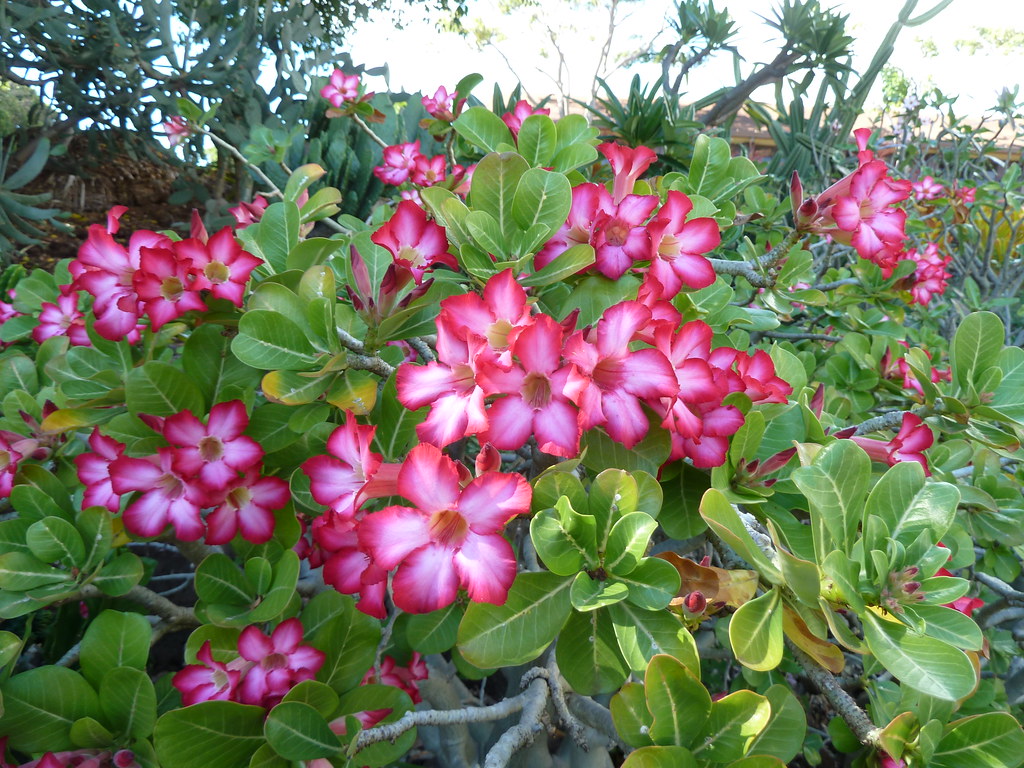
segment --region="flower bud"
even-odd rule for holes
[[[695,615],[703,613],[707,606],[707,601],[704,595],[699,591],[695,591],[688,594],[684,599],[684,608],[690,613]]]

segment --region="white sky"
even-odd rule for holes
[[[1004,86],[1020,85],[1024,71],[1024,50],[1008,55],[965,55],[954,50],[953,40],[976,36],[973,27],[1013,28],[1024,31],[1024,3],[1019,0],[954,0],[950,7],[922,26],[903,28],[890,61],[920,85],[937,84],[947,95],[959,94],[958,113],[981,114]],[[390,22],[379,20],[356,28],[349,38],[353,61],[371,67],[389,65],[391,88],[432,93],[440,84],[451,88],[463,75],[477,71],[486,78],[474,93],[488,104],[493,82],[498,82],[506,95],[518,80],[494,50],[477,51],[456,35],[436,32],[428,23],[411,23],[403,30],[395,30]],[[557,61],[543,57],[539,32],[505,20],[501,48],[517,70],[530,96],[539,97],[555,91],[550,75]],[[833,3],[850,17],[846,30],[856,39],[854,68],[864,69],[903,5],[903,0],[858,0]],[[598,48],[606,35],[607,17],[579,10],[565,19],[575,22],[579,31],[566,37],[563,50],[573,63],[572,76],[573,95],[587,99]],[[770,59],[778,49],[771,46],[774,31],[757,18],[759,13],[769,15],[771,4],[765,0],[717,0],[717,8],[727,7],[739,26],[738,47],[747,58],[744,73],[757,61]],[[672,7],[670,0],[644,0],[622,4],[632,16],[618,26],[614,44],[617,50],[633,48],[665,27],[664,17]],[[695,98],[734,82],[732,58],[726,55],[696,70],[686,91]],[[660,74],[657,66],[639,65],[608,78],[623,97],[631,76],[638,71],[648,84]],[[498,0],[475,0],[470,7],[470,17],[480,17],[490,26],[497,26],[501,17],[494,9]],[[937,58],[924,58],[916,38],[932,38],[944,54]],[[542,0],[544,18],[558,24],[560,4],[554,0]],[[935,0],[919,0],[916,11],[921,14],[933,7]],[[371,88],[384,89],[383,81],[370,81]],[[774,100],[770,91],[758,95],[767,101]]]

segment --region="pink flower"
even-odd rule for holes
[[[228,300],[237,307],[242,307],[245,287],[253,270],[264,262],[242,248],[230,227],[224,227],[205,242],[192,238],[175,243],[174,250],[179,259],[187,259],[191,264],[190,268],[194,281],[191,285],[192,291],[209,290],[214,297]]]
[[[303,638],[303,627],[298,618],[292,618],[284,621],[275,628],[270,636],[263,634],[257,626],[248,626],[242,632],[238,641],[238,649],[241,657],[253,663],[246,668],[238,689],[238,701],[271,709],[299,682],[313,679],[325,660],[325,653],[311,646],[301,645]]]
[[[327,84],[319,92],[322,97],[327,99],[335,108],[341,108],[348,102],[365,101],[374,94],[366,94],[360,97],[360,79],[358,75],[345,75],[341,69],[335,69],[332,73]]]
[[[241,673],[237,667],[233,668],[226,664],[213,660],[211,642],[207,640],[196,654],[201,664],[186,666],[175,674],[171,684],[181,692],[183,706],[189,706],[203,701],[222,700],[234,700]]]
[[[432,97],[422,97],[421,101],[424,108],[433,118],[446,122],[453,122],[465,103],[465,99],[460,100],[456,106],[455,101],[456,93],[449,93],[444,86],[440,86]]]
[[[18,468],[18,464],[23,457],[22,453],[16,449],[9,437],[10,433],[0,431],[0,498],[7,498],[10,494],[13,484],[13,480]]]
[[[275,524],[273,512],[282,509],[291,498],[289,485],[279,477],[261,477],[257,469],[251,468],[225,491],[223,502],[206,517],[207,533],[205,539],[208,544],[227,544],[238,532],[247,541],[254,544],[263,544],[272,538]]]
[[[906,768],[906,763],[901,759],[895,759],[884,753],[880,755],[880,762],[879,764],[880,768]]]
[[[414,203],[402,200],[398,205],[392,217],[370,236],[373,242],[385,248],[393,255],[395,264],[410,273],[417,285],[422,283],[424,274],[436,264],[443,264],[453,269],[459,268],[457,262],[448,251],[448,241],[444,228],[432,221],[428,221],[426,212]]]
[[[33,340],[40,344],[47,339],[56,336],[68,336],[72,346],[91,346],[91,342],[86,331],[84,314],[78,309],[78,293],[69,286],[60,286],[60,293],[56,303],[42,302],[38,325],[32,331]]]
[[[931,175],[922,177],[919,181],[912,183],[912,189],[915,200],[922,201],[933,200],[944,196],[946,191],[942,184],[936,182]]]
[[[615,305],[607,310],[597,324],[587,335],[577,330],[565,344],[564,357],[577,366],[582,383],[573,383],[570,391],[573,402],[580,408],[582,430],[602,425],[612,438],[631,448],[645,436],[650,427],[640,402],[656,403],[663,397],[675,397],[678,391],[677,379],[671,365],[662,352],[651,348],[631,350],[630,343],[651,319],[651,311],[635,300]]]
[[[466,339],[472,335],[486,340],[488,347],[488,357],[495,360],[499,365],[506,366],[511,362],[510,346],[519,332],[532,323],[531,313],[525,289],[516,281],[511,270],[504,270],[490,278],[484,288],[482,299],[477,293],[465,293],[445,298],[441,303],[441,311],[437,320],[438,326],[444,326],[447,333],[460,339]]]
[[[632,193],[635,183],[658,157],[649,147],[641,146],[634,149],[629,147],[611,143],[603,143],[597,147],[610,163],[614,173],[614,182],[612,194],[613,203],[617,205],[628,195]]]
[[[953,191],[953,195],[961,204],[965,205],[974,203],[976,198],[976,187],[954,187]]]
[[[309,557],[311,567],[322,563],[324,581],[343,594],[358,594],[360,598],[355,607],[362,612],[379,619],[384,619],[387,615],[385,604],[388,572],[375,563],[359,544],[356,528],[357,519],[344,517],[332,510],[328,510],[312,522],[312,534],[315,545]]]
[[[169,417],[163,423],[163,435],[174,448],[174,467],[179,474],[193,478],[213,497],[217,497],[245,473],[259,463],[264,451],[253,439],[242,434],[248,426],[249,420],[244,404],[239,400],[216,404],[211,408],[206,426],[188,410]]]
[[[528,117],[535,115],[550,115],[550,109],[544,108],[534,108],[526,100],[520,100],[515,105],[512,112],[506,112],[501,117],[514,137],[517,137],[523,121]]]
[[[410,662],[404,667],[398,665],[393,657],[385,656],[380,665],[380,672],[378,676],[374,668],[369,669],[363,679],[363,685],[376,683],[393,686],[407,693],[414,704],[419,704],[422,700],[416,681],[428,679],[429,671],[421,653],[413,652]]]
[[[929,303],[932,296],[944,293],[951,275],[945,268],[952,262],[952,256],[939,256],[937,243],[929,243],[920,254],[915,248],[908,251],[905,257],[916,262],[916,270],[912,277],[913,283],[910,289],[911,295],[911,302],[925,306]]]
[[[83,498],[83,508],[91,506],[104,506],[112,513],[118,511],[120,504],[120,495],[113,490],[110,475],[110,464],[123,456],[126,446],[111,438],[102,435],[98,428],[94,428],[87,442],[93,452],[81,454],[75,457],[78,478],[85,486]]]
[[[174,147],[192,135],[193,129],[183,117],[179,116],[171,116],[162,124],[170,147]]]
[[[351,412],[345,412],[345,422],[333,431],[327,442],[327,449],[331,456],[314,456],[303,463],[302,470],[310,479],[311,494],[318,503],[327,506],[344,520],[351,520],[364,502],[372,498],[386,497],[395,494],[399,465],[383,463],[383,457],[370,449],[377,427],[359,425]]]
[[[573,376],[573,366],[561,364],[563,328],[548,315],[538,315],[532,324],[518,333],[510,349],[519,362],[505,369],[496,365],[485,368],[481,375],[487,395],[503,394],[492,405],[488,412],[489,430],[480,438],[500,449],[511,450],[524,446],[531,434],[536,435],[539,450],[555,455],[570,458],[578,455],[581,430],[579,412],[566,391],[576,394],[572,387],[582,384],[582,378]]]
[[[190,311],[205,311],[206,306],[194,288],[194,277],[191,271],[191,259],[179,256],[173,246],[169,248],[142,248],[139,269],[133,273],[132,283],[144,313],[149,316],[151,328],[155,330]]]
[[[891,466],[901,461],[917,461],[922,465],[927,475],[931,474],[923,451],[930,447],[934,441],[934,436],[931,430],[919,416],[908,412],[903,414],[901,427],[898,433],[887,442],[858,436],[849,438],[863,448],[873,460],[883,462]]]
[[[686,221],[692,209],[692,202],[684,193],[669,190],[666,202],[647,228],[651,240],[650,273],[662,285],[664,298],[671,298],[679,292],[683,285],[695,289],[705,288],[715,282],[716,274],[711,264],[703,255],[715,249],[722,242],[717,222],[713,218],[703,217]]]
[[[416,164],[417,159],[422,156],[420,149],[420,140],[386,147],[383,151],[383,165],[374,167],[373,172],[378,179],[385,183],[397,186],[407,181]]]
[[[111,462],[109,466],[111,486],[114,492],[120,495],[136,491],[141,493],[123,512],[124,527],[131,533],[145,537],[158,536],[169,521],[173,526],[177,537],[185,541],[197,541],[203,534],[204,526],[199,512],[205,501],[206,491],[193,484],[192,478],[186,478],[174,468],[175,449],[167,447],[158,449],[158,455],[145,458],[131,458],[123,456]]]
[[[261,195],[257,195],[251,203],[243,201],[241,201],[234,207],[229,208],[229,211],[236,220],[236,230],[240,230],[261,220],[263,213],[268,206],[268,201]]]
[[[429,158],[421,154],[415,157],[410,174],[410,179],[412,183],[422,187],[429,187],[444,181],[446,177],[446,161],[444,155],[439,155]]]
[[[460,489],[460,474],[454,462],[429,443],[415,446],[399,471],[398,491],[416,507],[392,506],[368,515],[359,526],[359,540],[377,565],[388,570],[397,567],[392,583],[394,604],[404,611],[423,614],[446,606],[455,601],[459,587],[466,588],[471,601],[503,604],[516,573],[516,560],[511,546],[501,534],[505,524],[515,516],[529,511],[532,490],[522,475],[487,472]]]

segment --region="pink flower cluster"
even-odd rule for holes
[[[934,200],[945,196],[946,192],[945,187],[940,183],[935,181],[932,176],[926,175],[917,181],[912,183],[913,194],[916,201],[920,202]]]
[[[547,315],[531,313],[525,291],[507,270],[489,279],[482,296],[468,294],[444,299],[438,319],[438,361],[419,366],[407,363],[398,368],[396,380],[399,401],[410,410],[430,406],[430,415],[416,428],[420,440],[441,447],[472,434],[502,450],[519,449],[533,436],[541,450],[562,457],[578,456],[581,434],[598,426],[630,449],[648,433],[649,425],[644,406],[654,412],[673,437],[672,459],[687,456],[700,466],[715,466],[723,462],[728,439],[744,421],[739,410],[722,402],[732,392],[743,392],[755,402],[784,402],[792,388],[777,376],[771,358],[763,351],[748,353],[725,347],[711,350],[711,328],[698,320],[682,326],[679,311],[651,290],[641,294],[643,301],[626,301],[609,308],[594,328],[574,331],[572,319],[560,324]]]
[[[137,493],[123,512],[124,527],[132,534],[147,537],[158,536],[170,522],[179,540],[194,541],[204,536],[208,544],[227,544],[239,531],[246,540],[259,545],[273,537],[275,511],[287,505],[291,495],[285,480],[261,474],[262,449],[254,440],[242,434],[249,424],[244,404],[237,400],[214,405],[205,424],[187,410],[166,418],[143,417],[170,444],[157,450],[157,454],[141,458],[124,456],[125,446],[95,430],[88,440],[91,451],[75,457],[78,475],[85,488],[83,504],[107,507],[112,512],[119,510],[124,495]]]
[[[71,346],[91,346],[91,342],[86,331],[85,316],[78,306],[80,293],[69,286],[60,286],[56,303],[42,302],[37,326],[32,331],[33,340],[41,345],[46,339],[57,336],[68,336]],[[138,340],[138,332],[134,330],[126,336],[131,344]]]
[[[475,166],[465,167],[456,163],[449,172],[444,154],[428,157],[420,152],[420,140],[386,147],[383,152],[383,165],[374,167],[373,173],[383,183],[395,186],[399,186],[408,182],[415,187],[424,188],[444,183],[456,193],[465,195],[468,191]],[[402,198],[418,202],[418,192],[414,189],[402,190]]]
[[[373,668],[368,670],[362,681],[363,685],[378,683],[394,687],[407,693],[414,705],[423,701],[416,682],[427,679],[429,672],[426,663],[418,652],[414,652],[408,666],[398,666],[393,657],[387,656],[381,661],[379,673]],[[364,729],[373,727],[390,714],[391,708],[359,712],[355,715]]]
[[[904,389],[912,390],[923,397],[923,388],[907,362],[902,356],[894,361],[891,352],[887,349],[882,358],[880,364],[881,374],[884,378],[901,380]],[[941,381],[951,381],[952,373],[950,367],[942,370],[932,366],[930,372],[929,378],[932,383],[937,383]],[[899,345],[909,349],[909,343],[900,340]],[[925,350],[925,354],[930,358],[930,354]]]
[[[315,500],[330,509],[312,524],[315,546],[310,554],[311,565],[323,565],[324,580],[343,593],[360,595],[359,610],[382,619],[385,615],[384,602],[388,572],[396,569],[392,582],[393,601],[401,610],[421,614],[450,605],[463,587],[473,601],[503,604],[517,570],[513,550],[501,533],[509,519],[529,511],[532,490],[522,475],[497,472],[500,459],[485,466],[479,461],[476,478],[429,443],[417,445],[400,465],[382,463],[382,457],[369,449],[376,427],[357,425],[349,413],[345,423],[334,431],[327,446],[330,455],[313,457],[303,464]],[[372,513],[361,507],[369,499],[400,495],[416,506],[393,505]]]
[[[912,277],[913,283],[910,289],[911,295],[911,303],[920,304],[926,306],[934,295],[940,295],[945,292],[951,273],[945,270],[952,261],[952,256],[941,256],[938,251],[938,246],[933,243],[929,243],[920,254],[916,249],[911,249],[905,253],[905,258],[915,261],[916,267],[915,272]]]
[[[237,645],[239,656],[226,664],[214,659],[210,642],[205,642],[196,655],[201,664],[186,666],[174,675],[172,683],[180,692],[185,706],[212,700],[227,700],[272,709],[298,683],[313,679],[325,660],[325,653],[311,646],[302,645],[303,627],[298,618],[291,618],[280,623],[269,636],[254,625],[247,626],[240,634]]]
[[[173,147],[184,141],[193,134],[194,130],[184,117],[178,116],[170,116],[162,125],[168,140],[169,147]]]
[[[905,232],[906,212],[894,206],[911,195],[911,182],[891,178],[884,161],[876,159],[867,146],[870,129],[862,128],[854,132],[859,146],[859,168],[831,186],[815,198],[803,198],[802,186],[795,172],[791,188],[795,222],[799,231],[828,235],[838,242],[853,246],[861,257],[872,261],[885,268],[892,268],[902,253],[902,244],[907,236]]]
[[[226,227],[208,239],[194,236],[178,242],[152,231],[140,230],[132,233],[127,249],[112,238],[119,228],[119,219],[128,208],[117,206],[109,212],[107,226],[91,225],[86,241],[69,268],[73,278],[71,290],[85,290],[94,297],[93,310],[97,318],[94,329],[105,339],[120,340],[135,331],[142,317],[148,317],[154,330],[192,310],[205,311],[204,293],[227,300],[240,308],[245,286],[253,269],[261,264],[261,260],[242,249],[230,228]]]
[[[108,750],[84,749],[55,752],[46,752],[41,758],[14,766],[7,763],[3,756],[2,742],[6,741],[6,737],[0,741],[0,768],[141,768],[133,752],[128,749],[123,749],[112,752]]]
[[[659,204],[659,196],[631,194],[636,181],[657,157],[646,147],[632,149],[612,144],[601,144],[599,148],[612,165],[615,176],[611,194],[602,184],[584,183],[573,188],[571,209],[567,221],[535,257],[535,266],[539,269],[550,263],[569,248],[581,244],[590,244],[595,250],[594,270],[615,281],[639,263],[650,263],[646,273],[661,297],[672,298],[685,286],[696,289],[707,287],[715,281],[714,269],[704,255],[718,246],[721,240],[718,226],[714,219],[705,217],[686,220],[693,207],[689,198],[681,192],[670,191],[664,204],[652,215]]]

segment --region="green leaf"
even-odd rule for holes
[[[869,515],[877,515],[885,523],[891,537],[909,547],[923,530],[930,530],[934,542],[939,541],[953,522],[961,496],[955,485],[939,482],[926,482],[924,470],[920,463],[912,461],[903,461],[888,469],[869,494],[864,510],[865,518]]]
[[[500,117],[484,107],[473,107],[463,112],[454,122],[453,127],[460,136],[476,146],[488,152],[496,152],[501,145],[513,145],[513,139],[510,131]]]
[[[117,667],[130,667],[144,671],[149,657],[152,629],[144,614],[128,613],[108,609],[99,614],[88,627],[81,642],[80,663],[83,675],[97,688],[106,673]]]
[[[470,603],[460,625],[458,635],[458,649],[468,661],[478,667],[485,668],[522,664],[535,658],[550,644],[565,622],[571,610],[569,589],[574,580],[551,573],[519,573],[514,581],[504,605],[499,606],[483,603]]]
[[[509,256],[508,243],[496,219],[486,211],[474,210],[467,216],[465,221],[467,229],[475,242],[486,252],[493,255],[500,261],[506,260]]]
[[[116,731],[126,734],[131,740],[146,738],[152,733],[157,717],[157,705],[155,689],[151,680],[144,671],[130,667],[115,667],[104,674],[99,690],[99,703],[105,719]]]
[[[10,591],[26,591],[47,585],[70,581],[70,573],[55,568],[41,561],[32,555],[24,552],[15,551],[0,555],[0,589]]]
[[[18,388],[34,394],[39,388],[38,374],[34,363],[31,358],[23,354],[17,353],[4,358],[0,362],[0,392],[8,392]]]
[[[245,364],[261,370],[307,370],[316,363],[317,353],[297,324],[284,315],[268,310],[252,310],[245,313],[239,321],[239,334],[232,340],[231,349],[235,356]]]
[[[113,536],[111,517],[109,511],[101,507],[88,507],[80,512],[76,519],[75,524],[86,549],[80,568],[85,571],[92,569],[104,558],[111,549]]]
[[[640,470],[652,475],[657,473],[660,467],[667,459],[671,451],[671,439],[667,431],[657,426],[652,426],[645,437],[631,449],[627,449],[620,443],[608,436],[603,430],[595,429],[584,432],[582,446],[585,451],[583,458],[584,465],[596,471],[600,471],[613,466],[628,471]]]
[[[764,693],[771,706],[771,718],[766,726],[750,745],[749,753],[770,755],[779,759],[783,765],[789,764],[802,750],[807,729],[807,720],[803,706],[787,685],[777,684],[772,686]]]
[[[310,637],[310,644],[325,653],[325,661],[318,673],[317,678],[339,693],[345,693],[358,685],[369,668],[373,665],[381,633],[379,622],[356,609],[354,600],[347,598],[344,602],[341,612]]]
[[[8,748],[27,752],[61,751],[74,748],[69,733],[74,722],[85,717],[100,718],[100,710],[97,696],[93,689],[80,674],[64,667],[44,666],[15,675],[1,686],[3,713],[0,717],[0,731],[8,737]]]
[[[265,743],[263,731],[266,712],[264,708],[223,701],[207,701],[184,708],[169,711],[158,720],[155,730],[155,747],[161,768],[236,768],[246,765],[259,747]]]
[[[737,512],[720,491],[710,488],[701,499],[700,514],[714,531],[740,555],[755,567],[770,582],[778,584],[784,582],[780,571],[759,548],[745,528]]]
[[[114,737],[106,727],[93,717],[84,717],[75,721],[70,730],[70,739],[76,747],[87,748],[101,748],[109,746],[115,741]]]
[[[690,751],[682,747],[672,746],[646,746],[631,752],[623,763],[621,768],[697,768],[698,764]]]
[[[341,744],[338,738],[331,730],[326,720],[317,710],[305,703],[292,701],[280,703],[271,710],[265,723],[264,732],[268,742],[280,756],[293,760],[311,760],[317,758],[332,756],[340,752]]]
[[[195,576],[195,587],[198,597],[206,603],[215,603],[250,606],[256,598],[256,594],[248,580],[230,557],[218,552],[209,555],[197,566]]]
[[[773,590],[743,604],[732,617],[729,624],[729,633],[730,643],[738,661],[751,669],[758,671],[769,671],[777,667],[781,661],[784,650],[783,619],[778,589]]]
[[[977,682],[974,667],[964,652],[939,640],[912,632],[903,625],[877,618],[872,612],[862,614],[865,641],[880,663],[904,684],[923,693],[943,700],[956,701],[970,694]]]
[[[993,394],[990,402],[991,406],[1019,424],[1024,424],[1024,349],[1017,347],[1006,347],[1001,352],[998,358],[998,364],[1002,374],[1002,379]]]
[[[718,762],[737,760],[746,754],[754,740],[765,728],[771,715],[771,705],[765,697],[748,690],[740,690],[714,702],[700,742],[693,750],[695,755],[702,759]]]
[[[612,605],[626,599],[629,593],[627,585],[614,581],[597,579],[586,572],[579,572],[573,580],[570,590],[570,601],[573,608],[577,611],[585,612]]]
[[[963,391],[973,386],[976,381],[987,368],[996,365],[1005,337],[1005,328],[1001,319],[991,312],[976,312],[965,317],[956,331],[950,351],[950,362],[954,381]]]
[[[27,464],[20,467],[16,476],[14,489],[23,488],[30,488],[42,495],[49,501],[48,508],[56,507],[58,511],[52,514],[73,521],[77,508],[72,504],[69,493],[63,482],[42,466],[35,464]],[[19,505],[13,504],[24,517],[25,511]],[[15,490],[12,490],[12,503],[13,503]]]
[[[627,576],[634,570],[646,551],[652,535],[657,528],[657,521],[645,512],[632,512],[621,517],[613,526],[609,534],[603,563],[606,571],[617,576]]]
[[[586,244],[578,244],[567,249],[541,269],[519,280],[520,284],[526,287],[534,286],[535,287],[544,286],[560,282],[593,264],[595,260],[595,253],[592,245]]]
[[[131,370],[126,378],[125,385],[126,405],[131,413],[159,416],[168,416],[187,410],[200,417],[204,412],[204,398],[197,386],[181,369],[167,363],[153,360]]]
[[[543,509],[532,518],[530,524],[531,539],[538,555],[549,570],[561,576],[572,576],[579,572],[591,555],[587,549],[595,551],[591,554],[596,554],[596,545],[593,541],[594,537],[594,520],[592,516],[579,514],[573,510],[567,497],[562,497],[558,502],[558,508]]]
[[[617,691],[628,676],[630,671],[619,650],[611,618],[606,610],[600,609],[584,613],[573,612],[559,634],[556,650],[556,658],[559,668],[572,689],[582,695],[596,695]]]
[[[275,274],[285,271],[289,253],[299,242],[300,212],[298,206],[292,201],[283,201],[269,205],[254,230],[254,243],[258,249],[254,254],[264,258]]]
[[[451,649],[456,644],[458,628],[463,612],[456,602],[444,608],[424,614],[410,615],[406,630],[407,641],[412,648],[424,654],[442,653]]]
[[[709,693],[693,672],[676,659],[666,655],[657,655],[651,661],[645,675],[644,686],[648,707],[653,717],[650,736],[658,744],[690,747],[705,726],[712,710],[712,701]]]
[[[709,198],[713,198],[718,189],[726,180],[732,154],[729,143],[723,139],[700,134],[695,141],[687,183],[687,191]]]
[[[1015,768],[1024,762],[1024,731],[1013,716],[1004,712],[991,712],[964,718],[949,723],[928,765],[934,768]]]
[[[855,542],[871,477],[871,462],[864,450],[850,440],[837,440],[821,450],[810,465],[794,470],[791,477],[808,500],[817,558],[822,561],[828,552],[837,548],[849,554]]]
[[[516,140],[518,152],[533,166],[550,166],[557,142],[557,131],[554,122],[546,115],[530,115],[522,123]]]
[[[528,231],[539,224],[547,233],[537,239],[541,242],[547,241],[566,221],[571,206],[572,196],[571,185],[563,174],[532,167],[521,176],[514,194],[511,211],[515,223],[521,231]]]
[[[412,708],[411,701],[405,692],[392,686],[374,684],[362,686],[342,697],[338,709],[340,715],[349,715],[368,710],[389,709],[392,711],[379,724],[386,724],[395,721]],[[416,740],[416,729],[412,728],[392,742],[379,742],[356,752],[351,759],[351,766],[368,766],[372,768],[395,765],[401,756],[410,750]]]
[[[973,619],[956,610],[940,605],[915,604],[908,609],[925,623],[925,634],[965,650],[980,651],[983,645],[983,637],[981,629]]]
[[[225,335],[223,327],[211,324],[204,324],[193,330],[186,341],[182,353],[181,363],[185,373],[204,395],[208,404],[212,405],[221,402],[223,393],[231,387],[249,388],[257,385],[259,381],[259,371],[241,362],[231,352],[231,339]]]
[[[50,516],[33,523],[26,533],[26,542],[33,554],[43,562],[61,561],[65,566],[82,567],[86,555],[85,546],[80,535],[73,525],[62,518]]]
[[[653,744],[648,732],[653,721],[647,705],[644,688],[640,683],[628,682],[612,698],[609,706],[616,731],[629,746],[640,747]],[[645,661],[643,670],[647,669]]]
[[[305,680],[295,685],[283,698],[283,702],[297,701],[310,706],[325,718],[330,718],[337,709],[339,698],[336,692],[326,684],[313,680]]]
[[[295,590],[301,565],[297,555],[293,550],[287,549],[280,557],[274,565],[274,577],[270,590],[263,595],[262,599],[249,613],[248,620],[252,622],[263,622],[276,620],[288,606],[295,594]]]
[[[643,558],[627,576],[616,576],[615,580],[625,583],[629,589],[628,601],[640,608],[648,610],[660,610],[667,607],[670,602],[678,594],[681,578],[676,568],[666,561],[655,557]]]
[[[474,172],[468,201],[471,209],[489,214],[497,224],[502,237],[510,241],[518,229],[513,213],[513,202],[520,180],[529,169],[529,164],[520,156],[514,153],[492,154],[485,155]]]
[[[108,595],[116,597],[124,595],[140,582],[144,574],[144,567],[140,558],[132,552],[122,551],[103,566],[99,573],[90,579],[90,583]]]
[[[659,654],[666,654],[675,658],[696,674],[700,674],[700,662],[695,642],[691,634],[676,615],[667,610],[642,610],[627,602],[620,602],[609,608],[619,646],[629,666],[636,672],[643,672],[650,660]]]

